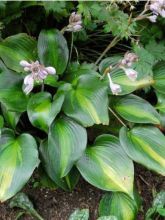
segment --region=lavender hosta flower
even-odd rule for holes
[[[132,67],[132,64],[138,60],[138,56],[134,53],[128,52],[124,55],[124,57],[121,62],[122,65],[130,67],[131,65]]]
[[[112,94],[117,95],[122,91],[121,86],[112,82],[112,80],[110,75],[108,72],[107,76],[108,74],[109,81],[109,85],[112,92]]]
[[[138,72],[134,70],[135,69],[121,67],[124,71],[127,76],[130,80],[135,81],[137,79],[138,73]]]
[[[151,3],[149,7],[150,9],[153,13],[153,15],[148,17],[148,19],[152,22],[156,22],[156,19],[158,15],[163,16],[161,17],[165,17],[165,0],[154,0],[156,1],[151,1]]]
[[[153,23],[155,23],[157,19],[157,15],[151,15],[153,16],[149,16],[148,19]]]
[[[66,29],[66,31],[73,32],[77,32],[81,30],[82,28],[82,24],[81,15],[76,13],[77,12],[73,12],[70,17],[69,20],[69,24]]]
[[[56,72],[55,68],[51,67],[45,67],[39,63],[39,61],[32,62],[30,63],[24,60],[20,61],[20,63],[23,68],[24,66],[24,71],[29,72],[31,73],[25,77],[24,82],[24,86],[23,91],[24,89],[25,94],[29,94],[33,88],[34,86],[34,82],[37,81],[43,81],[48,75],[48,74],[52,75],[56,73]]]

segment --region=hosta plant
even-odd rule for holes
[[[79,179],[80,175],[89,183],[103,190],[111,192],[109,196],[113,203],[121,206],[120,214],[116,211],[112,204],[102,216],[113,216],[109,219],[122,219],[133,220],[137,214],[138,208],[136,203],[134,175],[134,164],[138,163],[151,170],[165,176],[165,138],[164,134],[165,100],[165,45],[161,38],[162,34],[160,26],[164,21],[164,1],[152,2],[148,1],[139,7],[136,1],[129,4],[120,2],[72,2],[21,2],[13,4],[13,16],[8,17],[10,6],[8,2],[0,3],[1,18],[3,25],[0,44],[0,101],[1,105],[0,126],[1,131],[0,144],[0,201],[3,202],[12,197],[25,185],[38,167],[46,172],[49,181],[53,181],[56,186],[68,191],[72,191]],[[90,62],[90,56],[79,49],[79,43],[90,40],[90,32],[95,33],[100,27],[103,34],[109,34],[109,44],[105,50],[103,48],[97,59]],[[34,7],[43,15],[45,19],[49,20],[49,16],[60,25],[42,23],[39,17],[33,25],[27,19],[23,13]],[[12,22],[21,18],[26,30],[21,32],[11,29]],[[120,44],[120,41],[127,45],[127,49],[108,55],[109,50],[116,45]],[[123,205],[130,210],[126,218],[122,212]],[[159,31],[155,36],[151,33],[156,26]],[[158,25],[152,24],[158,20]],[[94,134],[91,138],[90,130]],[[61,22],[64,18],[66,22]],[[22,30],[22,26],[17,26]]]

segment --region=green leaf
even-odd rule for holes
[[[82,155],[85,150],[87,142],[87,134],[85,129],[77,123],[74,121],[68,118],[60,118],[55,121],[52,125],[49,131],[48,138],[48,148],[50,159],[52,162],[53,168],[59,177],[63,177],[66,176],[73,166],[73,165]]]
[[[10,198],[16,194],[17,192],[21,190],[21,189],[29,179],[31,176],[34,170],[38,165],[39,163],[37,147],[35,140],[31,135],[27,134],[22,134],[18,137],[14,137],[14,135],[12,131],[8,129],[2,131],[2,136],[0,140],[0,195],[0,201],[2,202]]]
[[[118,220],[116,216],[101,216],[103,217],[100,217],[96,220]]]
[[[0,42],[0,57],[4,62],[8,68],[18,72],[22,72],[23,70],[23,68],[19,64],[21,60],[25,60],[29,61],[32,60],[36,60],[37,55],[36,54],[36,41],[32,38],[26,34],[22,33],[19,34],[15,35],[14,35],[7,38]]]
[[[158,44],[155,40],[151,39],[145,47],[147,50],[147,51],[151,52],[149,53],[153,55],[156,60],[165,60],[165,46],[163,41],[159,43]]]
[[[124,192],[133,197],[133,189],[134,169],[132,161],[127,156],[120,145],[119,140],[115,136],[107,135],[102,135],[97,138],[93,146],[87,148],[85,154],[78,161],[76,165],[83,177],[91,184],[101,189],[111,191],[119,191]]]
[[[138,123],[145,123],[160,124],[160,117],[158,113],[150,103],[143,99],[135,95],[131,94],[123,97],[120,97],[116,99],[114,104],[114,108],[119,115],[125,119],[131,122]]]
[[[3,105],[1,105],[1,108],[4,118],[8,125],[9,126],[12,128],[15,128],[18,122],[21,115],[21,113],[19,112],[15,112],[7,110],[7,108]]]
[[[38,52],[41,63],[45,65],[46,66],[51,66],[56,68],[57,74],[62,74],[65,70],[68,62],[69,52],[66,40],[65,39],[61,32],[58,30],[53,29],[51,30],[42,30],[40,34],[39,33],[38,46]]]
[[[165,62],[161,61],[163,62],[160,62],[154,66],[153,71],[153,76],[154,82],[153,87],[159,92],[163,94],[165,94],[165,88],[164,90],[165,86]]]
[[[2,69],[0,69],[0,101],[8,110],[18,112],[23,112],[26,110],[28,97],[23,93],[22,88],[23,79],[21,75],[18,73],[11,71],[7,69],[5,71],[4,67],[2,71]]]
[[[157,94],[156,92],[158,103],[157,101],[156,109],[157,109],[160,111],[158,112],[165,113],[165,94],[162,94],[157,92]]]
[[[149,85],[153,84],[154,82],[151,76],[146,75],[139,72],[138,75],[138,79],[135,81],[131,81],[126,75],[122,69],[114,69],[111,75],[113,82],[120,85],[122,90],[120,93],[120,95],[125,95],[130,93],[136,90],[147,87]],[[120,56],[112,56],[114,57],[109,57],[105,59],[100,63],[99,67],[99,71],[103,74],[106,68],[110,66],[110,65],[114,66],[123,58]],[[112,92],[109,89],[110,93]],[[141,77],[142,76],[144,77]]]
[[[165,217],[165,208],[158,208],[157,211],[159,214],[160,215],[164,217]]]
[[[165,190],[163,190],[159,192],[156,196],[153,201],[153,207],[156,207],[159,208],[157,207],[161,208],[165,207]]]
[[[16,208],[14,207],[21,208],[30,214],[34,217],[36,218],[34,219],[43,220],[44,220],[37,212],[34,208],[33,204],[32,203],[29,199],[27,195],[24,193],[18,193],[15,197],[11,198],[13,199],[11,200],[9,206],[10,204],[10,208]]]
[[[165,139],[164,135],[160,132],[160,130],[155,127],[149,126],[137,127],[136,127],[131,130],[127,130],[127,128],[122,128],[120,132],[120,141],[125,151],[131,159],[141,164],[149,169],[153,170],[158,173],[164,175],[165,175]]]
[[[66,115],[74,119],[86,127],[91,126],[95,124],[102,124],[107,125],[109,124],[108,109],[108,99],[107,88],[106,84],[93,74],[89,75],[84,74],[80,76],[76,79],[72,85],[72,87],[67,93],[65,97],[64,105],[63,106],[63,110]]]
[[[50,93],[46,92],[41,92],[36,94],[31,97],[28,103],[27,110],[29,119],[32,124],[36,127],[46,132],[48,132],[49,127],[52,123],[55,118],[60,111],[64,100],[64,96],[63,93],[56,93],[52,101],[52,97]]]
[[[0,130],[3,128],[4,124],[4,120],[2,116],[0,114]]]
[[[89,209],[85,209],[79,210],[81,209],[76,209],[70,216],[68,220],[88,220],[89,218]]]
[[[136,219],[137,214],[138,210],[136,204],[136,202],[127,195],[124,193],[116,192],[114,193],[108,193],[104,195],[100,202],[99,207],[99,215],[102,216],[114,215],[120,220],[132,220]]]
[[[77,183],[79,179],[79,173],[75,167],[73,167],[69,174],[64,177],[65,178],[60,178],[58,174],[57,176],[56,170],[54,168],[54,159],[52,162],[50,159],[49,150],[47,141],[45,141],[41,143],[40,148],[41,158],[43,165],[44,168],[49,176],[58,186],[67,191],[69,191],[73,190],[73,189]],[[56,160],[56,157],[55,158]]]

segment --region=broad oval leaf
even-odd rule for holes
[[[60,111],[64,100],[64,95],[61,91],[61,93],[56,93],[52,101],[52,97],[50,93],[46,92],[41,92],[36,94],[31,97],[28,103],[27,110],[29,119],[32,124],[36,127],[46,132],[48,131],[49,127],[52,123],[56,116]]]
[[[64,103],[63,108],[64,113],[68,116],[74,119],[86,127],[91,126],[95,124],[102,124],[107,125],[109,124],[108,107],[108,98],[107,85],[103,82],[96,76],[91,74],[92,75],[88,75],[84,74],[77,78],[75,84],[73,84],[71,89],[67,92]]]
[[[87,134],[85,129],[77,123],[74,121],[68,118],[62,118],[55,120],[55,121],[52,125],[49,131],[48,138],[48,148],[50,159],[51,160],[53,164],[53,168],[59,177],[63,177],[66,176],[73,166],[76,161],[81,157],[85,150],[87,142]]]
[[[62,74],[66,68],[68,62],[69,52],[68,48],[67,43],[64,37],[60,31],[55,29],[51,29],[53,30],[42,30],[40,34],[39,33],[38,46],[38,53],[41,63],[45,65],[46,66],[51,66],[56,68],[57,74]]]
[[[0,42],[0,56],[8,68],[18,72],[22,72],[23,70],[23,68],[19,64],[21,60],[25,60],[29,61],[32,60],[36,60],[37,56],[36,49],[37,49],[36,45],[36,41],[32,38],[26,34],[22,33],[16,35],[14,35],[7,38]]]
[[[159,92],[163,94],[165,94],[165,88],[164,90],[165,86],[165,62],[160,62],[154,66],[153,71],[153,76],[154,82],[153,87]]]
[[[143,99],[135,95],[132,94],[122,97],[116,99],[114,103],[114,108],[119,115],[125,119],[131,122],[138,123],[145,123],[160,124],[160,117],[158,113],[150,103]]]
[[[21,115],[21,113],[19,112],[10,111],[3,105],[1,105],[1,109],[5,120],[6,121],[8,126],[12,128],[15,128],[18,122]]]
[[[114,193],[108,193],[104,195],[100,202],[99,207],[99,215],[102,216],[115,215],[117,219],[122,220],[135,220],[137,215],[138,209],[135,201],[126,194],[124,193],[116,192],[112,192]]]
[[[28,97],[23,93],[22,88],[22,83],[23,79],[21,75],[18,73],[11,71],[7,69],[2,69],[4,70],[0,70],[0,102],[10,111],[20,112],[24,112],[25,111],[27,107],[27,103]],[[1,67],[1,62],[0,65]]]
[[[34,170],[38,165],[39,163],[37,147],[35,140],[31,135],[27,134],[23,134],[18,137],[14,137],[13,133],[11,130],[7,129],[3,130],[1,139],[0,140],[0,201],[2,202],[10,198],[16,194],[17,192],[21,190],[21,189],[29,179],[31,176]]]
[[[88,182],[97,187],[104,190],[113,191],[119,191],[124,192],[133,197],[133,189],[134,169],[132,161],[128,157],[123,150],[118,139],[114,136],[108,135],[102,135],[97,138],[94,144],[94,146],[87,148],[85,154],[78,161],[76,165],[82,175]]]
[[[131,130],[127,130],[127,128],[122,128],[120,132],[120,141],[125,151],[131,159],[141,164],[149,169],[153,170],[158,173],[164,175],[165,175],[165,138],[158,128],[150,126],[146,126],[142,127],[143,126],[139,127],[136,127]]]
[[[79,175],[80,176],[78,171],[74,166],[71,170],[64,178],[61,178],[58,173],[57,175],[56,169],[54,169],[54,160],[57,158],[55,156],[55,159],[53,157],[53,161],[51,161],[50,157],[48,144],[46,140],[42,142],[40,146],[41,159],[42,163],[43,166],[48,175],[58,186],[67,191],[72,191],[75,186],[77,183],[79,179]]]
[[[79,210],[81,209],[76,209],[70,216],[68,220],[88,220],[89,218],[89,209],[83,209]]]

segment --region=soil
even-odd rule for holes
[[[96,220],[98,215],[98,205],[101,198],[104,192],[92,186],[86,182],[82,178],[72,193],[65,192],[60,189],[52,190],[40,188],[34,188],[31,183],[27,185],[24,190],[27,194],[34,204],[36,209],[45,220],[67,220],[70,214],[77,208],[89,208],[90,212],[90,220]],[[136,166],[135,170],[136,176],[136,180],[135,181],[137,185],[138,190],[143,199],[142,207],[139,213],[137,220],[144,220],[144,214],[151,204],[153,199],[152,194],[154,190],[158,192],[163,189],[165,190],[165,178],[161,176],[157,175],[152,172],[140,167],[141,166]],[[10,209],[7,202],[0,205],[0,220],[15,220],[17,215],[20,210],[18,209]],[[20,219],[25,220],[32,220],[33,218],[29,216],[24,216]]]

